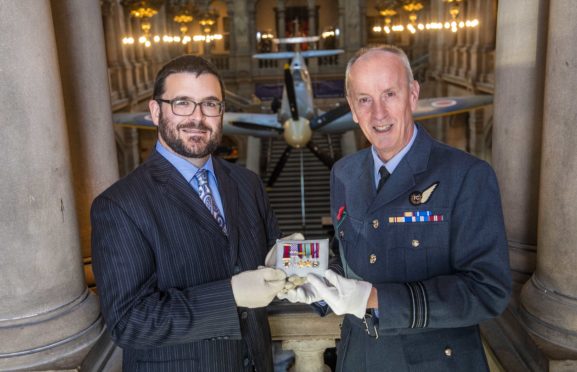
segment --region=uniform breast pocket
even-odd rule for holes
[[[345,249],[352,244],[356,244],[358,239],[361,234],[363,227],[363,222],[360,220],[350,216],[351,215],[346,215],[337,225],[337,229],[336,233],[341,245],[345,247]]]
[[[403,281],[418,281],[447,272],[450,266],[449,258],[450,246],[450,225],[446,209],[436,209],[435,216],[443,216],[442,220],[414,220],[401,223],[389,223],[389,231],[392,237],[392,248],[388,253],[389,268],[396,278]]]

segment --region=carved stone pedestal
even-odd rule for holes
[[[340,338],[340,325],[342,321],[342,317],[332,314],[322,317],[313,312],[309,306],[303,305],[281,303],[272,307],[269,316],[269,321],[273,341],[282,341],[282,349],[291,350],[295,353],[295,363],[290,372],[308,372],[331,371],[324,363],[323,355],[326,348],[336,347],[336,340]]]

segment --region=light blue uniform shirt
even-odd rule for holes
[[[384,165],[389,173],[392,174],[403,158],[407,154],[411,148],[414,142],[417,135],[418,130],[416,124],[414,126],[413,134],[408,144],[400,151],[387,162],[385,163],[380,159],[373,145],[371,147],[374,163],[374,174],[375,188],[377,187],[380,179],[379,169]]]
[[[199,169],[188,161],[176,155],[168,150],[158,141],[157,142],[155,148],[157,152],[167,159],[179,172],[193,188],[198,194],[198,181],[194,176]],[[211,155],[207,162],[201,167],[208,171],[208,184],[221,214],[226,222],[226,216],[225,216],[221,197],[219,192],[218,185],[215,174]]]

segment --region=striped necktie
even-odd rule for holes
[[[198,190],[199,196],[213,217],[221,228],[225,234],[227,233],[226,226],[223,216],[220,211],[217,205],[211,190],[208,183],[208,171],[205,169],[199,169],[195,176],[198,182]]]
[[[380,191],[390,175],[390,174],[384,165],[380,167],[379,171],[380,177],[381,175],[377,188],[377,194]]]

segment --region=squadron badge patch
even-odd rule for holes
[[[410,203],[415,206],[421,205],[427,203],[430,198],[432,194],[439,184],[438,180],[430,186],[428,188],[421,192],[420,191],[416,191],[410,194],[409,199]]]

